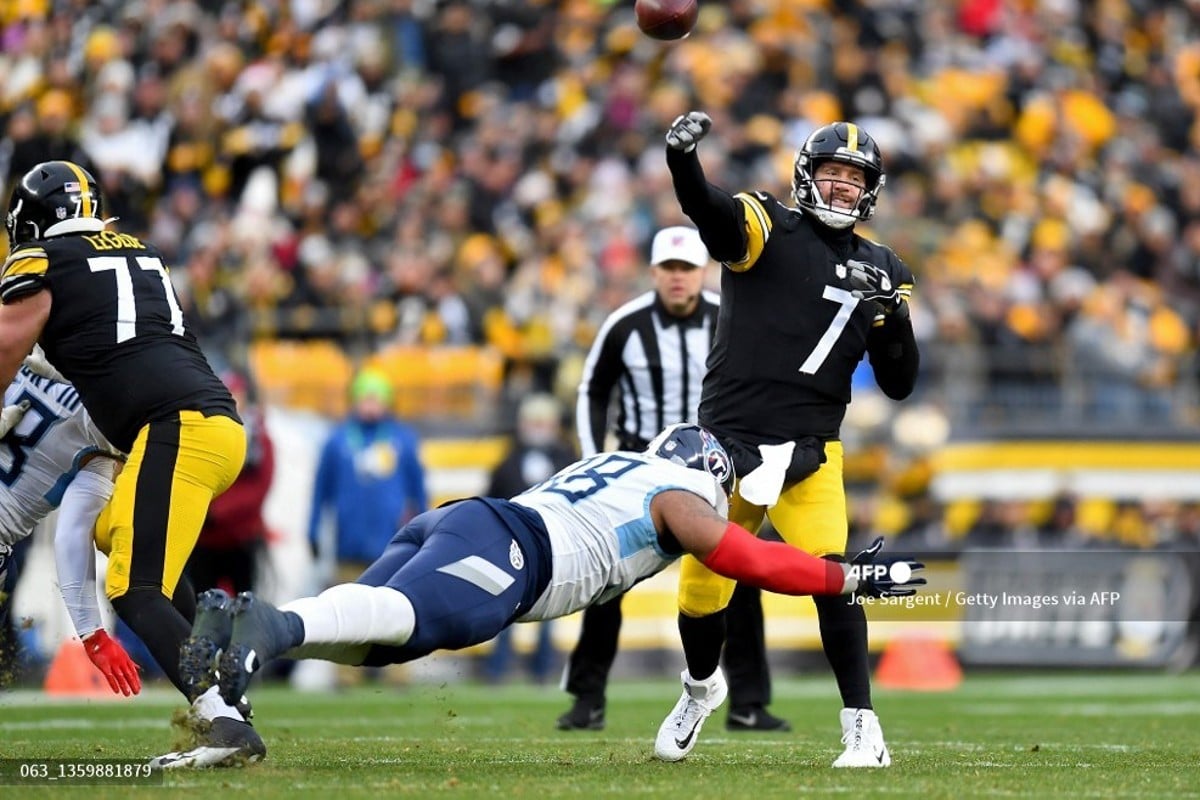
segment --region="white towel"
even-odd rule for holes
[[[782,490],[786,472],[791,462],[796,443],[791,441],[778,445],[757,445],[763,463],[738,481],[738,493],[747,501],[755,505],[769,507],[776,503]]]

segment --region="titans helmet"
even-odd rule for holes
[[[91,174],[77,164],[66,161],[49,161],[36,165],[22,176],[14,188],[9,200],[5,225],[11,247],[50,236],[84,231],[95,232],[103,229],[104,200],[100,188]]]
[[[878,195],[886,181],[881,151],[873,138],[857,125],[847,122],[837,122],[819,128],[810,135],[796,153],[793,173],[792,196],[796,204],[828,227],[842,229],[873,216]],[[835,208],[825,200],[815,182],[815,174],[819,166],[828,160],[855,166],[863,170],[866,184],[854,208]]]
[[[695,424],[680,423],[669,426],[649,443],[645,452],[688,468],[704,471],[715,477],[727,496],[731,493],[735,477],[733,462],[721,444],[711,433]]]

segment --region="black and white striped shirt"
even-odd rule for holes
[[[691,315],[680,319],[669,314],[654,290],[646,292],[617,309],[604,321],[587,356],[579,389],[576,413],[577,428],[583,457],[603,451],[610,399],[614,388],[619,388],[619,404],[614,428],[620,450],[641,450],[666,426],[680,422],[696,422],[702,382],[717,320],[719,297],[715,292],[703,291],[699,305]]]

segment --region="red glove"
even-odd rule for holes
[[[105,629],[99,629],[83,640],[84,648],[90,660],[106,677],[113,692],[128,695],[140,693],[141,684],[137,671],[137,666],[118,642],[110,638]]]

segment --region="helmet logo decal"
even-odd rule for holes
[[[729,481],[732,476],[732,468],[728,457],[723,449],[711,449],[705,454],[707,471],[715,477],[723,486]]]

